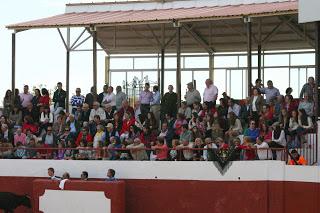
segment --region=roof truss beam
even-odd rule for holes
[[[210,47],[208,42],[198,33],[191,29],[191,27],[186,24],[182,24],[183,29],[188,33],[190,37],[191,37],[201,46],[209,53],[211,53],[211,54],[215,52],[215,50],[211,47]]]
[[[110,52],[107,47],[105,47],[103,43],[98,40],[98,36],[97,35],[97,39],[96,41],[105,52],[107,55],[110,55]],[[93,26],[89,28],[86,28],[86,29],[90,35],[90,37],[88,39],[91,37],[93,38],[93,31],[96,31],[96,33],[98,29],[94,26]]]
[[[150,44],[153,46],[158,48],[157,44],[155,43],[143,34],[139,32],[132,26],[130,26],[130,30],[140,37],[140,38],[144,39]]]
[[[70,50],[69,46],[68,46],[66,41],[63,35],[62,36],[62,32],[61,32],[60,28],[57,28],[58,32],[63,43],[65,47],[65,48],[67,51]]]
[[[281,22],[273,28],[273,30],[267,35],[266,35],[262,41],[263,46],[264,45],[275,35],[276,35],[283,25],[284,26],[286,23],[287,25],[287,22],[291,21],[293,17],[288,18],[290,19],[285,20],[281,20]]]
[[[148,30],[149,29],[157,43],[160,48],[162,45],[159,39],[158,38],[158,37],[155,33],[152,27],[148,24],[147,25]]]
[[[77,38],[71,46],[71,49],[73,49],[73,48],[81,38],[85,32],[87,30],[85,29],[84,29]]]
[[[286,23],[289,28],[298,35],[301,39],[306,41],[311,47],[315,48],[315,42],[313,38],[309,35],[305,33],[305,32],[299,25],[299,24],[292,20],[289,20],[289,18],[285,16],[280,17],[278,18],[283,21],[283,20],[287,21]]]

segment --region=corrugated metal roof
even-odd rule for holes
[[[93,12],[75,13],[67,13],[51,17],[7,26],[7,28],[12,29],[46,28],[57,27],[72,27],[79,26],[102,25],[115,25],[119,24],[142,23],[165,22],[169,22],[173,20],[188,21],[192,20],[195,21],[203,19],[226,19],[234,17],[249,16],[259,16],[276,14],[291,13],[297,12],[298,8],[298,1],[290,1],[288,2],[266,3],[260,4],[242,5],[238,5],[215,7],[187,8],[168,9],[156,10],[122,11]]]

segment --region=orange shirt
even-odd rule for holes
[[[305,160],[303,156],[300,156],[298,161],[296,162],[299,164],[296,164],[294,160],[291,159],[289,162],[289,165],[307,165],[307,161]]]

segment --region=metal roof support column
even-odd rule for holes
[[[110,55],[107,55],[105,58],[105,85],[110,85]]]
[[[16,65],[15,67],[16,63],[16,33],[14,33],[16,32],[12,33],[12,84],[11,82],[12,90],[12,94],[16,95],[15,96],[19,94],[15,94],[15,71]]]
[[[320,130],[319,124],[320,126],[319,117],[320,113],[319,112],[319,93],[320,83],[319,79],[320,75],[320,21],[316,22],[315,23],[315,67],[315,81],[316,85],[315,96],[315,113],[314,113],[317,123],[317,133],[316,138],[317,136],[316,145],[317,149],[316,154],[316,159],[318,160],[318,164],[320,161],[320,157],[318,152],[319,148],[319,144],[318,142]]]
[[[259,29],[258,34],[259,38],[258,39],[258,78],[261,79],[261,75],[262,63],[261,64],[262,60],[262,55],[261,57],[262,49],[262,20],[260,17],[258,20],[258,31]]]
[[[67,28],[67,34],[66,51],[66,111],[69,112],[69,102],[70,80],[70,28]]]
[[[213,53],[209,53],[209,77],[213,82],[214,80],[214,53],[212,52]]]
[[[180,107],[181,101],[180,101],[181,99],[181,27],[179,26],[176,26],[176,52],[177,62],[176,79],[176,90],[178,97],[179,102],[178,104]],[[179,25],[179,23],[177,24]]]
[[[261,61],[262,57],[261,55],[262,51],[262,47],[260,43],[258,46],[258,78],[261,79],[261,75],[262,63],[262,59]]]
[[[92,30],[93,44],[93,85],[95,89],[95,92],[97,92],[97,33],[96,29],[90,29]]]
[[[247,32],[247,69],[248,77],[247,82],[248,94],[249,98],[251,94],[252,74],[252,31],[251,18],[249,17],[245,17],[244,22],[245,20]]]
[[[320,81],[319,76],[320,78],[320,23],[319,21],[315,23],[316,30],[314,31],[316,32],[315,41],[316,46],[315,50],[315,54],[316,60],[315,59],[316,64],[315,79],[317,90],[316,88],[315,95],[315,116],[317,120],[320,114],[319,111],[319,95]]]
[[[164,94],[164,80],[165,64],[165,50],[163,47],[161,50],[161,79],[160,77],[161,81],[161,86],[160,84],[161,90],[161,96],[165,95]]]
[[[69,112],[69,93],[70,85],[69,87],[70,83],[69,84],[70,80],[70,50],[67,50],[66,53],[66,111]]]
[[[161,97],[163,97],[164,93],[164,80],[165,64],[165,24],[162,24],[161,27],[161,46],[162,44],[161,51],[161,63],[160,67],[161,65],[160,72],[160,80],[159,84],[161,91]]]

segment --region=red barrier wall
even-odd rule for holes
[[[66,182],[64,190],[83,191],[104,191],[106,197],[111,199],[111,213],[125,213],[125,182],[123,181],[110,182],[100,181],[88,181],[84,182],[84,181],[71,180]],[[43,195],[46,189],[60,190],[58,186],[60,181],[46,180],[38,180],[33,180],[33,213],[43,213],[39,209],[39,197]]]
[[[188,181],[166,180],[125,180],[125,191],[126,213],[147,213],[151,212],[156,213],[195,213],[202,212],[225,213],[257,213],[293,213],[297,212],[302,213],[319,213],[320,191],[319,189],[320,185],[316,183],[290,182],[274,181],[243,181],[239,182],[215,181]],[[0,183],[1,191],[8,191],[23,194],[25,193],[32,194],[32,183],[35,178],[13,177],[0,177]],[[28,212],[25,208],[20,207],[17,213]]]

